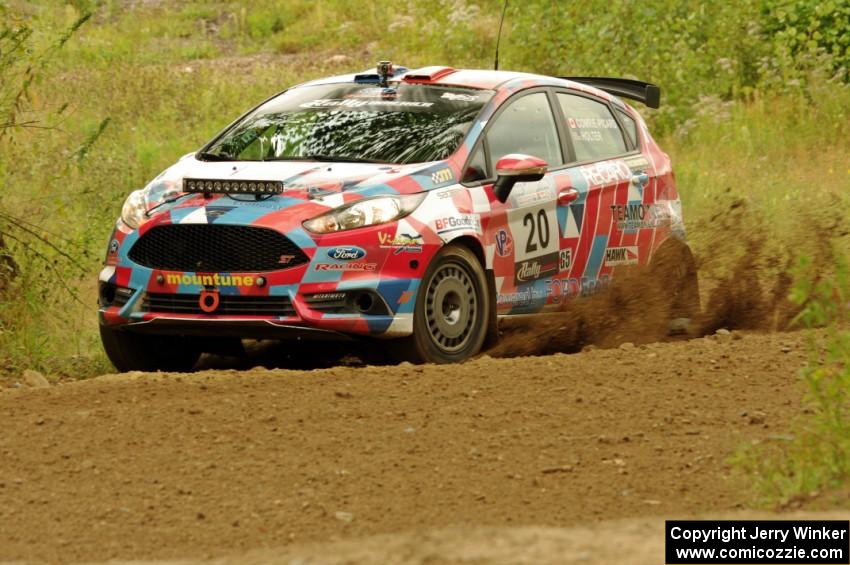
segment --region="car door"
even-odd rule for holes
[[[567,145],[570,165],[555,177],[562,208],[561,235],[562,274],[552,284],[551,294],[555,303],[568,298],[591,295],[608,286],[614,268],[644,262],[650,246],[638,232],[648,223],[649,210],[644,203],[643,192],[649,181],[646,159],[640,154],[635,141],[626,134],[608,102],[588,94],[559,89],[556,93],[556,111]]]
[[[565,166],[563,147],[551,103],[551,96],[547,89],[534,89],[517,94],[506,102],[488,125],[484,136],[474,152],[467,166],[468,171],[484,171],[489,180],[484,182],[483,189],[487,192],[490,203],[490,214],[485,234],[489,255],[488,264],[494,271],[497,294],[497,310],[501,313],[524,313],[537,311],[546,304],[548,283],[559,271],[560,232],[557,207],[557,192],[554,173]],[[524,153],[547,161],[549,171],[541,181],[517,183],[504,204],[492,196],[493,171],[497,162],[503,155]]]

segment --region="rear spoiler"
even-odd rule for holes
[[[598,88],[610,94],[638,101],[643,103],[648,107],[656,109],[660,107],[660,88],[656,85],[636,80],[604,77],[557,77],[564,79],[584,84]]]

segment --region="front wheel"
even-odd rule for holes
[[[442,249],[431,263],[422,280],[417,296],[413,319],[413,335],[403,339],[403,358],[415,362],[447,363],[463,361],[479,352],[486,338],[490,313],[490,300],[484,270],[476,256],[466,247],[451,245]]]
[[[162,336],[133,333],[100,325],[100,332],[102,344],[109,359],[119,371],[165,371],[186,372],[192,370],[201,355],[201,348],[190,338],[175,336]]]

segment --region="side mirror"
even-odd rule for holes
[[[504,156],[497,161],[496,166],[497,179],[493,188],[494,194],[500,202],[505,203],[516,182],[531,182],[541,180],[546,173],[548,167],[547,162],[537,157],[521,154],[510,154]]]

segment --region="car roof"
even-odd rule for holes
[[[388,81],[394,82],[429,85],[452,86],[467,88],[495,90],[502,88],[514,90],[536,86],[562,86],[589,93],[607,100],[614,98],[609,94],[592,86],[560,78],[536,74],[511,71],[472,69],[459,69],[443,66],[434,66],[412,69],[396,66],[396,72]],[[365,77],[377,77],[376,69],[369,69],[364,72],[327,77],[303,83],[297,86],[308,86],[326,84],[358,82]]]

